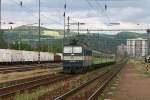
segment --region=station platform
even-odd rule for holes
[[[148,69],[149,71],[147,71],[147,64],[142,63],[138,62],[134,62],[134,63],[129,62],[123,70],[120,77],[121,77],[117,86],[116,85],[116,89],[110,100],[150,100],[150,99],[150,65]]]

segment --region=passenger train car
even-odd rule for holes
[[[78,73],[87,72],[87,71],[92,69],[97,68],[108,65],[116,63],[115,62],[115,56],[113,55],[109,55],[103,54],[97,51],[92,50],[86,47],[87,46],[73,45],[66,45],[65,47],[64,45],[64,50],[63,54],[64,58],[63,63],[63,67],[64,73]]]

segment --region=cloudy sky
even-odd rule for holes
[[[150,7],[150,0],[41,0],[41,17],[43,25],[44,26],[50,28],[55,28],[60,29],[58,28],[63,28],[63,17],[64,7],[63,7],[66,1],[67,7],[67,12],[66,10],[67,16],[71,16],[71,22],[78,22],[78,21],[86,23],[87,24],[81,27],[84,28],[97,29],[118,28],[146,28],[149,26],[150,20],[150,15],[149,11]],[[2,16],[3,28],[7,28],[11,26],[6,23],[12,22],[16,23],[12,26],[14,27],[22,25],[37,23],[38,23],[38,0],[23,0],[23,4],[22,8],[19,4],[21,0],[2,0]],[[109,23],[120,23],[120,25],[110,26]],[[105,5],[107,5],[107,9],[105,12]],[[72,26],[71,28],[76,28],[76,26]]]

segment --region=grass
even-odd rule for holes
[[[12,85],[10,84],[0,84],[0,88],[4,88]]]
[[[144,74],[148,77],[150,77],[150,72],[145,72]]]
[[[138,60],[130,59],[128,62],[128,64],[138,65],[139,64],[143,64],[145,62],[141,60],[142,61]]]
[[[31,71],[23,72],[15,72],[1,75],[0,80],[1,84],[0,82],[0,88],[4,88],[10,86],[15,85],[15,83],[11,84],[8,83],[9,84],[5,84],[8,82],[10,81],[17,80],[25,78],[36,77],[36,76],[45,75],[51,73],[49,71],[51,70],[48,69],[40,69]],[[2,82],[6,82],[6,83],[4,83]]]
[[[55,37],[60,37],[60,36],[59,32],[55,31],[44,31],[44,34],[43,35]]]
[[[97,99],[100,100],[104,100],[104,97],[101,96]]]
[[[47,93],[49,93],[56,90],[62,88],[60,87],[64,87],[69,90],[70,90],[86,82],[91,79],[95,76],[96,76],[96,74],[93,76],[92,76],[89,74],[86,75],[88,76],[80,75],[82,76],[75,78],[77,79],[69,80],[66,82],[65,83],[63,82],[55,83],[57,84],[50,86],[52,85],[48,86],[44,87],[46,86],[44,86],[37,89],[33,92],[29,92],[30,90],[28,91],[23,92],[25,93],[20,93],[18,92],[13,99],[16,100],[35,100],[39,99],[39,97],[43,96]],[[109,68],[110,67],[106,68],[109,69]],[[100,72],[99,74],[101,74]],[[103,100],[102,98],[101,100]]]
[[[34,100],[32,99],[37,100],[38,98],[39,97],[43,95],[49,91],[49,89],[45,87],[42,87],[38,88],[35,92],[31,93],[30,93],[27,91],[26,90],[23,94],[19,92],[18,92],[14,98],[14,100]]]

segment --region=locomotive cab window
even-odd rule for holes
[[[72,53],[72,47],[64,47],[64,53]]]
[[[82,48],[80,47],[73,47],[73,53],[82,53]]]

